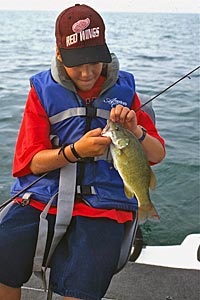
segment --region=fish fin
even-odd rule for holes
[[[134,195],[134,192],[131,192],[127,185],[124,184],[124,188],[125,196],[126,194],[127,198],[129,198],[129,199],[134,197],[135,193]]]
[[[143,224],[144,223],[148,220],[153,221],[159,221],[160,219],[160,218],[152,202],[151,205],[149,209],[145,209],[141,207],[139,208],[138,213],[138,218],[139,224]]]
[[[150,182],[149,187],[152,189],[150,190],[154,190],[156,186],[156,178],[154,173],[150,167]]]

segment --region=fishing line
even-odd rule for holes
[[[155,99],[162,94],[175,85],[187,77],[190,79],[192,79],[188,76],[191,74],[196,71],[200,68],[200,66],[197,67],[182,77],[175,82],[173,83],[169,86],[163,90],[161,91],[157,94],[151,98],[143,104],[138,108],[134,111],[136,112],[138,111],[143,107]]]
[[[30,184],[23,189],[21,190],[17,193],[2,204],[0,206],[0,210],[5,207],[5,206],[11,202],[16,198],[22,193],[26,191],[35,184],[43,178],[49,174],[49,172],[45,173],[35,180]]]

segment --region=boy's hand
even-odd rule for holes
[[[99,156],[104,154],[108,146],[111,142],[111,139],[108,137],[102,137],[101,134],[102,130],[101,128],[97,128],[88,132],[79,140],[75,143],[75,148],[77,152],[82,158],[87,157],[92,157]]]
[[[136,113],[132,110],[131,110],[127,107],[125,107],[121,105],[118,105],[112,109],[110,113],[110,118],[112,122],[116,122],[120,124],[125,128],[126,128],[132,132],[134,132],[133,133],[137,131],[137,120]]]

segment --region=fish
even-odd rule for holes
[[[102,131],[102,136],[106,136],[111,138],[110,150],[112,157],[114,166],[123,180],[125,194],[129,199],[135,196],[138,202],[138,220],[140,225],[148,220],[155,221],[159,221],[160,219],[156,209],[153,204],[150,198],[150,194],[149,189],[155,189],[156,185],[156,178],[150,166],[144,150],[141,144],[133,133],[127,129],[123,127],[118,123],[108,120],[106,125]]]

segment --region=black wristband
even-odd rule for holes
[[[74,146],[74,142],[73,144],[70,144],[70,148],[73,154],[78,160],[82,159],[82,158],[76,151]]]
[[[141,126],[139,127],[141,128],[143,133],[141,137],[137,139],[140,141],[138,142],[141,142],[145,139],[147,131],[146,130],[146,129]]]
[[[75,162],[70,160],[66,155],[64,149],[65,151],[65,149],[68,145],[63,144],[59,150],[58,155],[59,156],[62,151],[62,153],[63,155],[66,160],[70,163],[75,163]]]

